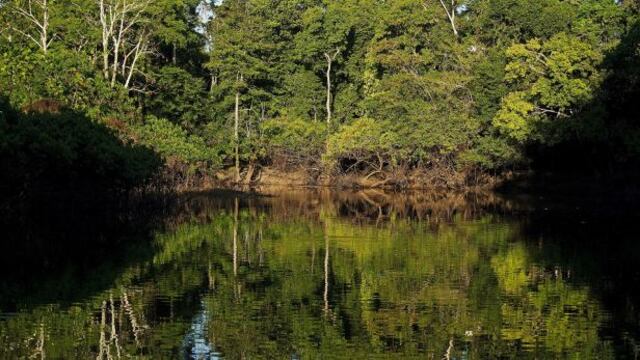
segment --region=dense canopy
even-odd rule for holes
[[[234,0],[215,1],[187,0],[130,1],[126,0],[4,0],[0,6],[0,93],[14,109],[24,109],[44,99],[56,102],[112,129],[124,141],[153,147],[183,179],[210,174],[222,168],[237,167],[237,180],[250,175],[254,166],[315,169],[317,174],[356,173],[385,182],[390,174],[448,169],[453,171],[527,169],[538,156],[554,159],[545,163],[593,173],[632,165],[640,153],[639,130],[633,104],[638,94],[640,8],[635,1],[591,0]]]

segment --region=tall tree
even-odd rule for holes
[[[50,46],[55,37],[51,27],[51,19],[52,3],[56,0],[16,0],[1,5],[7,8],[14,16],[14,19],[9,19],[9,28],[14,32],[30,40],[45,54],[47,54]],[[12,24],[16,18],[23,20],[25,26],[19,22],[15,25]]]
[[[230,0],[214,8],[216,18],[210,23],[211,41],[210,59],[208,66],[218,79],[218,85],[231,90],[230,95],[234,98],[233,105],[233,113],[234,123],[233,128],[234,140],[235,180],[240,182],[240,128],[242,99],[252,87],[252,83],[257,83],[268,77],[268,66],[264,59],[265,55],[269,50],[271,44],[264,40],[269,36],[264,30],[264,20],[260,15],[260,9],[247,0]]]
[[[147,27],[149,20],[147,11],[151,2],[147,0],[140,1],[126,0],[97,0],[102,37],[102,49],[103,73],[105,77],[110,79],[111,87],[114,87],[118,78],[122,79],[125,89],[130,87],[132,78],[142,57],[148,53],[150,45],[149,40],[149,31]]]

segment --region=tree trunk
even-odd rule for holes
[[[326,85],[327,91],[326,100],[327,122],[328,126],[331,122],[332,115],[331,108],[331,99],[332,95],[331,90],[331,74],[332,60],[329,58],[327,58],[328,63],[327,65],[326,80],[327,84]]]
[[[176,65],[177,63],[177,48],[175,43],[173,43],[172,46],[172,61],[173,65]]]
[[[331,74],[332,66],[333,62],[339,53],[341,51],[337,48],[333,54],[323,53],[327,61],[326,80],[326,89],[327,93],[326,97],[327,125],[330,125],[332,118],[332,103],[331,80]]]
[[[209,90],[210,93],[212,93],[214,88],[217,84],[217,77],[215,75],[211,75],[211,82]]]
[[[234,276],[237,276],[237,249],[238,226],[239,206],[239,201],[237,197],[234,200],[234,213],[233,236],[233,268]]]
[[[253,164],[249,164],[243,183],[245,185],[250,185],[255,171],[255,167]]]
[[[103,74],[105,78],[109,77],[108,70],[109,72],[109,64],[108,60],[109,54],[109,49],[110,27],[107,22],[105,5],[104,0],[100,0],[99,6],[100,8],[100,20],[102,28],[102,47],[103,69]]]
[[[444,1],[445,0],[439,0],[446,13],[451,25],[453,31],[456,38],[459,36],[455,22],[456,12],[457,7],[456,2],[456,0],[451,0],[451,9],[448,8]]]
[[[236,184],[240,182],[240,172],[239,149],[239,113],[240,93],[241,92],[237,91],[235,97],[235,106],[234,129],[235,154],[235,178]]]
[[[45,55],[48,53],[49,39],[48,40],[49,20],[49,14],[48,1],[44,0],[42,4],[43,4],[43,21],[41,31],[42,29],[41,35],[42,33],[41,39],[42,37],[42,48]]]
[[[120,50],[123,37],[125,30],[124,22],[125,18],[124,9],[120,19],[120,23],[117,36],[113,42],[114,50],[111,79],[111,87],[115,86],[116,79],[118,71]]]
[[[129,72],[124,85],[127,89],[129,88],[132,77],[135,70],[136,64],[141,54],[146,51],[146,46],[147,46],[144,42],[144,35],[141,35],[135,48],[134,49],[134,56],[130,67]]]

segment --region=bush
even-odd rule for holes
[[[521,150],[511,142],[503,137],[487,135],[479,137],[471,148],[463,152],[459,155],[458,164],[461,166],[466,166],[477,167],[488,170],[503,169],[507,167],[515,165],[524,161]]]
[[[221,166],[221,157],[214,149],[208,146],[202,137],[195,135],[191,135],[181,127],[165,119],[159,119],[150,115],[146,120],[144,124],[132,127],[133,136],[137,142],[149,146],[169,161],[178,161],[189,165],[190,171],[203,170],[209,170],[213,168],[217,168]]]
[[[52,99],[68,107],[86,114],[90,118],[94,120],[106,115],[120,115],[134,111],[133,102],[124,88],[119,86],[111,87],[108,80],[98,73],[89,59],[78,57],[76,52],[63,49],[54,49],[47,55],[27,49],[14,49],[4,52],[0,52],[0,93],[6,94],[13,105],[17,108],[25,107],[41,99]]]
[[[363,117],[348,125],[343,126],[339,131],[329,137],[325,159],[329,164],[338,162],[354,168],[361,164],[366,168],[381,170],[384,166],[389,165],[393,166],[397,165],[400,159],[401,152],[396,145],[400,142],[397,133],[391,131],[389,125],[383,122],[379,122],[367,117]]]
[[[96,198],[100,193],[121,192],[143,185],[155,175],[161,166],[161,160],[153,151],[146,147],[124,143],[108,128],[92,121],[82,114],[63,109],[58,113],[42,113],[20,114],[0,102],[0,144],[0,194],[6,198],[22,197],[49,192],[80,192],[84,190],[90,191]]]
[[[298,119],[292,119],[281,118],[266,121],[261,124],[263,135],[266,140],[266,153],[269,154],[274,162],[287,166],[292,166],[306,164],[320,158],[323,150],[326,136],[326,127],[324,123],[318,122],[311,122]]]

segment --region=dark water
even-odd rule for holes
[[[307,192],[270,197],[195,195],[181,199],[156,212],[58,215],[54,218],[9,228],[3,240],[0,282],[0,358],[95,359],[141,358],[146,359],[368,359],[372,358],[427,359],[638,359],[640,351],[639,240],[633,211],[606,216],[569,204],[555,206],[509,201],[491,195],[471,196],[388,195],[377,193],[345,193]]]

